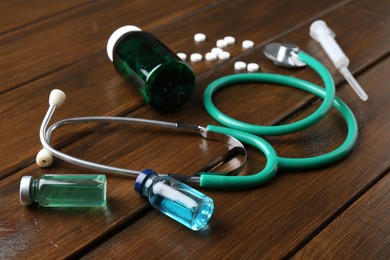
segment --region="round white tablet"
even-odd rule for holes
[[[198,62],[202,61],[202,55],[198,53],[193,53],[192,55],[191,53],[190,60],[193,62]]]
[[[247,66],[248,73],[249,72],[255,72],[259,70],[259,65],[255,63],[249,63]]]
[[[236,41],[234,37],[230,36],[226,36],[225,38],[224,36],[224,40],[228,45],[232,45],[235,44],[235,40]]]
[[[242,43],[242,47],[245,49],[250,49],[254,47],[254,42],[250,40],[244,40]]]
[[[211,52],[207,52],[209,53],[206,53],[205,58],[207,61],[213,61],[217,60],[217,54]]]
[[[202,33],[196,33],[194,36],[195,43],[196,42],[204,42],[206,39],[206,35]]]
[[[188,56],[184,53],[177,53],[177,55],[181,60],[185,61],[187,57]]]
[[[221,48],[215,47],[213,48],[212,48],[211,52],[217,55],[223,52],[223,50]]]
[[[218,41],[217,39],[216,46],[220,48],[224,48],[228,46],[228,45],[225,41],[224,39],[219,39]]]
[[[238,62],[235,62],[234,67],[235,70],[241,71],[245,70],[247,66],[245,62],[240,61],[236,61]]]
[[[226,51],[221,52],[219,55],[218,53],[218,58],[221,60],[228,60],[230,57],[230,53]]]

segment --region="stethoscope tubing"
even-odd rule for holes
[[[199,182],[201,187],[208,187],[228,189],[239,189],[258,186],[272,179],[279,169],[301,170],[321,167],[338,161],[350,152],[357,140],[358,130],[357,122],[352,112],[345,103],[335,96],[335,87],[331,75],[323,65],[312,57],[303,52],[298,52],[298,58],[314,69],[324,81],[325,89],[313,83],[304,80],[282,75],[261,73],[231,75],[219,79],[211,83],[204,92],[204,102],[206,109],[212,117],[227,127],[210,125],[205,128],[193,125],[134,118],[108,117],[83,117],[63,119],[54,123],[48,128],[49,122],[56,108],[55,104],[50,106],[40,127],[40,139],[43,146],[51,155],[76,165],[102,171],[136,177],[142,172],[140,171],[116,167],[83,160],[57,150],[50,145],[51,136],[53,131],[63,125],[91,122],[110,122],[139,124],[157,126],[199,133],[205,138],[225,142],[242,152],[245,161],[247,154],[240,141],[251,145],[262,151],[267,159],[265,167],[258,173],[251,175],[227,176],[228,173],[202,172],[185,180],[192,182]],[[217,109],[212,101],[213,94],[218,90],[229,85],[247,83],[272,83],[297,88],[315,95],[324,100],[317,110],[307,117],[298,121],[286,125],[270,126],[262,126],[245,123],[229,117]],[[259,136],[278,135],[287,134],[303,130],[315,124],[328,113],[332,106],[336,108],[346,120],[348,131],[346,139],[339,147],[332,151],[322,155],[305,158],[290,158],[280,157],[271,145]],[[240,170],[244,162],[236,169]]]
[[[292,158],[280,157],[271,145],[264,139],[256,135],[230,128],[210,125],[206,128],[212,131],[220,132],[235,137],[240,141],[251,145],[257,148],[263,152],[267,160],[266,164],[263,170],[253,175],[231,176],[216,175],[205,173],[201,174],[200,183],[200,187],[207,187],[227,189],[239,189],[259,186],[267,182],[273,178],[278,170],[304,170],[317,168],[329,165],[338,161],[351,152],[357,140],[358,134],[358,127],[356,119],[352,112],[342,100],[336,97],[333,102],[333,106],[340,112],[346,121],[348,130],[346,138],[342,144],[334,150],[322,155],[304,158]],[[321,87],[312,84],[307,91],[318,96],[323,97],[327,94]]]
[[[352,112],[344,102],[335,96],[335,88],[333,80],[330,74],[322,64],[312,57],[303,52],[298,52],[298,58],[314,69],[324,81],[325,89],[313,83],[304,80],[282,75],[261,73],[247,74],[237,74],[224,77],[212,82],[207,88],[204,93],[204,101],[205,107],[209,114],[217,121],[227,127],[208,126],[208,130],[219,131],[237,138],[238,140],[256,147],[262,151],[267,158],[267,162],[263,170],[253,175],[233,176],[217,176],[205,173],[201,175],[200,186],[204,187],[223,188],[243,188],[256,186],[264,183],[270,180],[276,173],[278,169],[295,170],[302,170],[322,167],[334,163],[350,153],[357,140],[358,132],[358,127],[356,119]],[[309,116],[299,121],[285,125],[275,126],[262,126],[250,124],[234,119],[224,114],[213,104],[212,97],[215,92],[222,88],[233,84],[252,83],[260,83],[273,83],[297,88],[315,95],[323,99],[321,106],[313,113]],[[258,135],[277,135],[293,133],[310,127],[323,118],[328,112],[333,105],[342,115],[346,121],[348,132],[345,141],[338,147],[334,150],[322,155],[304,158],[287,158],[278,156],[273,147],[265,140]]]
[[[275,74],[262,73],[238,74],[223,77],[212,82],[206,89],[204,93],[204,106],[207,111],[215,120],[228,127],[261,136],[271,136],[284,135],[303,130],[313,125],[323,118],[329,111],[332,105],[335,95],[335,87],[333,79],[329,72],[322,64],[312,57],[301,51],[298,54],[298,58],[307,64],[317,72],[324,82],[326,94],[322,103],[317,110],[307,117],[295,122],[289,124],[274,126],[263,126],[246,123],[230,117],[220,111],[213,103],[212,98],[215,92],[221,88],[229,85],[258,82],[265,83],[270,83],[288,86],[304,90],[307,90],[312,83],[294,77]]]

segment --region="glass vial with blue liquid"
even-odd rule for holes
[[[150,33],[142,30],[136,26],[128,25],[118,28],[110,37],[107,44],[107,53],[109,58],[113,63],[115,69],[122,77],[122,78],[136,86],[146,102],[150,106],[154,109],[163,112],[168,112],[173,110],[184,104],[190,97],[193,92],[195,83],[195,76],[190,66],[183,61],[172,51]]]
[[[96,175],[88,174],[82,175],[66,174],[62,175],[52,174],[46,174],[38,179],[34,179],[30,176],[23,176],[20,183],[20,198],[21,204],[26,205],[37,203],[41,206],[46,207],[100,207],[106,205],[106,175]]]
[[[206,226],[214,210],[214,204],[212,199],[202,193],[183,183],[169,176],[159,176],[152,170],[148,169],[143,171],[136,180],[135,185],[135,191],[148,198],[152,206],[160,211],[193,230],[199,230]]]

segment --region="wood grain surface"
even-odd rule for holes
[[[389,224],[390,215],[387,209],[390,207],[388,196],[388,192],[390,188],[390,176],[387,175],[369,191],[358,200],[335,221],[325,229],[314,239],[301,250],[294,258],[297,259],[303,259],[320,257],[331,258],[339,258],[341,250],[343,256],[347,258],[384,259],[388,257],[389,251],[388,242],[390,238],[390,231]],[[349,240],[349,244],[344,242]]]
[[[54,1],[36,0],[27,2],[18,0],[0,2],[0,143],[0,240],[0,259],[59,259],[63,258],[108,259],[188,258],[193,259],[390,259],[389,197],[390,143],[389,135],[390,123],[390,58],[390,3],[381,0],[257,1],[253,0],[177,1]],[[295,43],[303,50],[318,59],[329,69],[337,85],[337,95],[344,100],[354,113],[359,125],[358,143],[350,155],[336,164],[316,170],[279,172],[271,182],[254,189],[235,191],[199,189],[214,199],[215,211],[207,228],[198,232],[191,231],[150,207],[148,202],[133,191],[134,179],[108,174],[108,205],[103,208],[61,209],[19,205],[19,181],[24,174],[38,177],[46,173],[97,173],[59,160],[50,168],[42,169],[35,164],[35,154],[41,149],[38,133],[41,122],[48,106],[47,101],[50,90],[58,87],[67,93],[67,101],[56,112],[53,120],[79,116],[105,115],[144,118],[203,125],[217,124],[203,109],[203,91],[214,79],[234,73],[234,61],[257,62],[262,72],[283,74],[304,79],[322,85],[321,79],[310,69],[289,70],[277,67],[262,54],[263,45],[274,41]],[[55,132],[52,142],[56,148],[82,158],[107,164],[139,170],[150,168],[162,173],[192,174],[228,149],[226,145],[191,135],[174,133],[156,128],[110,124],[87,124],[78,126],[67,126]],[[214,47],[216,40],[227,35],[235,36],[238,43],[226,49],[233,55],[228,61],[190,63],[196,75],[196,88],[191,100],[178,110],[168,114],[158,113],[147,106],[134,87],[119,76],[108,59],[105,48],[109,36],[117,28],[126,24],[133,24],[151,32],[175,52],[204,53]],[[259,125],[275,125],[293,122],[310,114],[319,106],[322,100],[302,91],[269,84],[243,84],[231,86],[215,94],[214,102],[225,113],[240,120]],[[266,138],[281,156],[298,158],[326,153],[342,143],[346,134],[345,122],[336,110],[332,109],[324,119],[309,129],[290,135]],[[318,43],[309,37],[309,25],[316,19],[324,19],[335,32],[337,40],[350,58],[350,69],[370,96],[367,102],[360,101],[334,67]],[[261,170],[265,164],[264,155],[248,145],[248,160],[242,174],[252,174]],[[205,43],[195,44],[192,36],[198,32],[204,32],[208,38]],[[243,52],[241,42],[246,39],[254,40],[255,48]]]

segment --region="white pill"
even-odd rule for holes
[[[185,61],[187,57],[188,56],[184,53],[177,53],[177,55],[181,60]]]
[[[217,39],[216,46],[220,48],[224,48],[228,46],[228,45],[224,39],[219,39],[218,41]]]
[[[202,55],[198,53],[193,53],[192,55],[191,53],[190,60],[193,62],[198,62],[202,61]]]
[[[194,36],[195,43],[196,42],[204,42],[206,39],[206,35],[202,33],[196,33]]]
[[[254,42],[250,40],[244,40],[242,43],[242,47],[245,49],[250,49],[254,47]]]
[[[224,36],[224,40],[228,45],[232,45],[235,44],[235,40],[236,41],[234,37],[230,36],[226,36],[225,38]]]
[[[246,63],[241,61],[236,61],[238,62],[235,62],[234,66],[235,70],[241,71],[245,70],[247,66]]]
[[[206,53],[205,58],[207,61],[213,61],[217,60],[217,54],[211,52],[207,52],[209,53]]]
[[[230,53],[225,51],[221,52],[219,55],[218,53],[218,58],[221,60],[228,60],[230,57]]]
[[[249,63],[247,66],[248,73],[249,72],[255,72],[259,70],[259,65],[255,63]]]
[[[216,47],[214,48],[212,48],[211,52],[217,55],[223,52],[224,51],[220,48]]]

